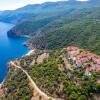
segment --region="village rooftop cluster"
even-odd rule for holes
[[[91,74],[91,72],[100,72],[100,57],[96,55],[89,52],[90,51],[86,51],[83,49],[81,49],[75,46],[69,46],[67,49],[69,62],[72,64],[75,64],[79,69],[79,67],[83,67],[85,71],[85,75],[88,76],[92,75]]]

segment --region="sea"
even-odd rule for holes
[[[9,23],[0,22],[0,83],[3,81],[8,73],[8,68],[7,63],[11,60],[13,60],[20,57],[25,54],[29,51],[29,49],[23,45],[23,42],[27,41],[28,38],[12,38],[7,36],[7,31],[9,31],[13,26],[14,28],[14,25]]]

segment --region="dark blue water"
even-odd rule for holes
[[[7,62],[14,59],[18,57],[20,57],[26,53],[28,52],[28,48],[22,45],[25,40],[26,42],[27,38],[9,38],[7,35],[7,31],[13,27],[14,25],[6,23],[4,23],[0,22],[0,81],[1,83],[7,74],[8,70],[7,66]]]

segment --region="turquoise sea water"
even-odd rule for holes
[[[9,38],[7,35],[7,31],[13,27],[14,25],[6,23],[0,22],[0,81],[1,83],[6,76],[8,71],[7,65],[7,61],[8,63],[9,61],[22,56],[23,55],[28,52],[28,48],[22,45],[25,40],[26,42],[27,38]]]

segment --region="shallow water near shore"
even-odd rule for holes
[[[23,46],[23,42],[24,42],[28,39],[26,38],[11,38],[7,36],[7,31],[13,27],[14,25],[6,23],[0,22],[0,84],[6,76],[8,71],[7,64],[10,60],[12,60],[16,58],[18,58],[25,54],[29,51],[27,47]]]

